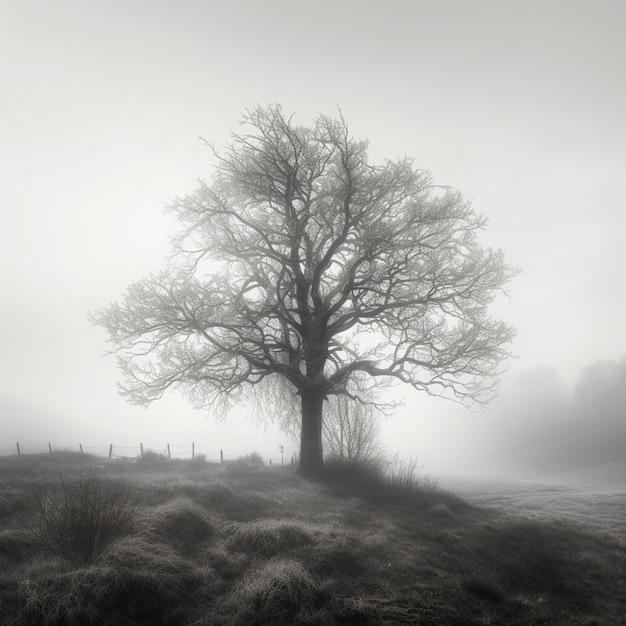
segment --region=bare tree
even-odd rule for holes
[[[489,317],[488,304],[514,274],[500,252],[480,247],[476,234],[486,223],[457,192],[434,185],[428,172],[416,168],[409,157],[376,165],[368,163],[367,143],[350,137],[345,120],[320,116],[312,127],[295,126],[279,106],[246,111],[242,129],[221,152],[211,147],[217,163],[211,183],[201,182],[193,194],[174,200],[169,207],[182,225],[165,271],[130,286],[124,299],[91,315],[94,322],[106,328],[126,378],[121,389],[132,402],[150,403],[172,386],[186,391],[198,406],[207,406],[236,398],[243,389],[278,389],[281,396],[299,397],[301,412],[300,472],[312,477],[322,472],[322,403],[333,394],[370,402],[372,389],[387,381],[400,381],[428,393],[479,404],[490,398],[514,331],[506,324]]]
[[[323,422],[323,440],[326,450],[334,457],[359,461],[375,461],[380,459],[382,451],[379,438],[380,427],[379,417],[375,412],[375,405],[351,401],[347,396],[332,396],[329,400],[330,409]]]

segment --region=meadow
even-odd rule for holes
[[[626,623],[626,494],[622,491],[603,492],[530,483],[458,483],[451,492],[440,488],[435,481],[411,473],[383,478],[372,469],[330,464],[327,478],[318,482],[305,481],[289,467],[265,467],[256,456],[220,464],[207,463],[203,459],[170,461],[153,454],[137,460],[106,460],[75,452],[0,458],[0,623],[7,625],[114,625],[391,624],[466,625],[471,624],[617,625]]]

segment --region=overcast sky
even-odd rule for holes
[[[146,409],[130,406],[116,394],[116,361],[104,357],[105,332],[88,324],[87,312],[121,297],[127,285],[159,267],[173,224],[160,212],[169,199],[194,190],[197,179],[210,175],[211,155],[198,136],[220,145],[236,129],[244,108],[279,102],[304,125],[320,113],[334,115],[340,106],[354,136],[369,139],[372,160],[410,155],[440,183],[458,188],[490,222],[483,239],[489,245],[504,249],[508,261],[524,271],[511,285],[511,300],[498,303],[497,314],[517,326],[514,369],[550,366],[570,384],[583,366],[600,358],[619,359],[626,351],[624,272],[626,264],[624,193],[626,166],[626,4],[620,0],[454,1],[204,1],[124,0],[88,1],[0,0],[0,268],[2,279],[0,394],[38,404],[59,417],[37,425],[2,414],[0,449],[52,440],[62,445],[150,442],[155,446],[203,440],[205,448],[243,453],[257,447],[278,458],[277,445],[288,441],[271,429],[260,439],[251,423],[238,419],[219,425],[174,396]],[[410,395],[402,415],[387,424],[387,441],[430,461],[438,432],[451,432],[443,403],[422,402]]]

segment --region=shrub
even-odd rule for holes
[[[329,400],[329,412],[323,423],[323,436],[324,448],[330,452],[330,456],[359,461],[375,461],[382,456],[382,447],[380,441],[380,429],[379,420],[373,405],[356,402],[344,396],[331,396]]]
[[[429,476],[421,477],[420,472],[421,466],[418,465],[417,460],[410,456],[408,460],[402,460],[397,456],[388,462],[384,474],[384,482],[391,491],[398,493],[427,492],[436,492],[438,487],[438,481]]]
[[[251,465],[259,465],[264,466],[264,461],[260,453],[254,451],[240,459],[247,462]]]
[[[438,487],[438,481],[429,475],[421,476],[420,467],[412,457],[404,461],[397,456],[385,461],[380,459],[358,460],[333,457],[325,461],[324,475],[323,480],[339,493],[374,501],[385,500],[417,504],[432,507],[439,503],[445,504],[449,510],[440,509],[432,512],[443,516],[468,506],[461,498]]]
[[[134,463],[139,467],[146,468],[148,469],[161,467],[168,464],[169,460],[167,456],[152,450],[145,450],[142,456],[139,456]]]
[[[331,456],[325,460],[324,472],[324,476],[326,480],[350,483],[363,486],[376,486],[381,484],[383,480],[383,466],[381,461],[375,458],[365,460],[361,459],[350,459],[345,457]]]
[[[261,468],[265,466],[263,459],[258,452],[253,452],[245,456],[232,460],[225,461],[224,467],[226,475],[233,477],[237,477],[242,476],[256,472]]]
[[[421,477],[419,472],[421,468],[412,457],[404,461],[397,456],[387,462],[375,457],[368,459],[350,459],[339,457],[332,457],[325,461],[325,478],[332,481],[345,482],[365,488],[373,492],[384,492],[402,494],[436,492],[438,486],[437,481],[429,476]]]
[[[59,556],[78,563],[89,563],[95,560],[107,546],[126,532],[130,526],[133,515],[126,484],[120,481],[104,480],[95,474],[91,474],[72,479],[62,479],[55,490],[44,488],[35,491],[39,517],[35,535]]]

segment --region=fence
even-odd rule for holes
[[[98,446],[88,446],[81,443],[73,447],[54,447],[49,442],[47,448],[23,448],[17,441],[15,448],[0,449],[0,456],[34,454],[60,452],[79,452],[110,459],[117,458],[143,458],[145,454],[150,452],[160,454],[169,458],[194,459],[200,455],[207,461],[223,463],[226,461],[239,459],[247,455],[224,454],[223,449],[199,452],[194,441],[188,444],[174,445],[167,443],[161,451],[150,448],[145,448],[141,442],[136,446],[115,446],[111,443]],[[281,445],[281,456],[280,463],[284,466],[284,457]],[[267,462],[268,466],[273,466],[271,457]],[[293,466],[294,460],[293,455],[290,462]]]

